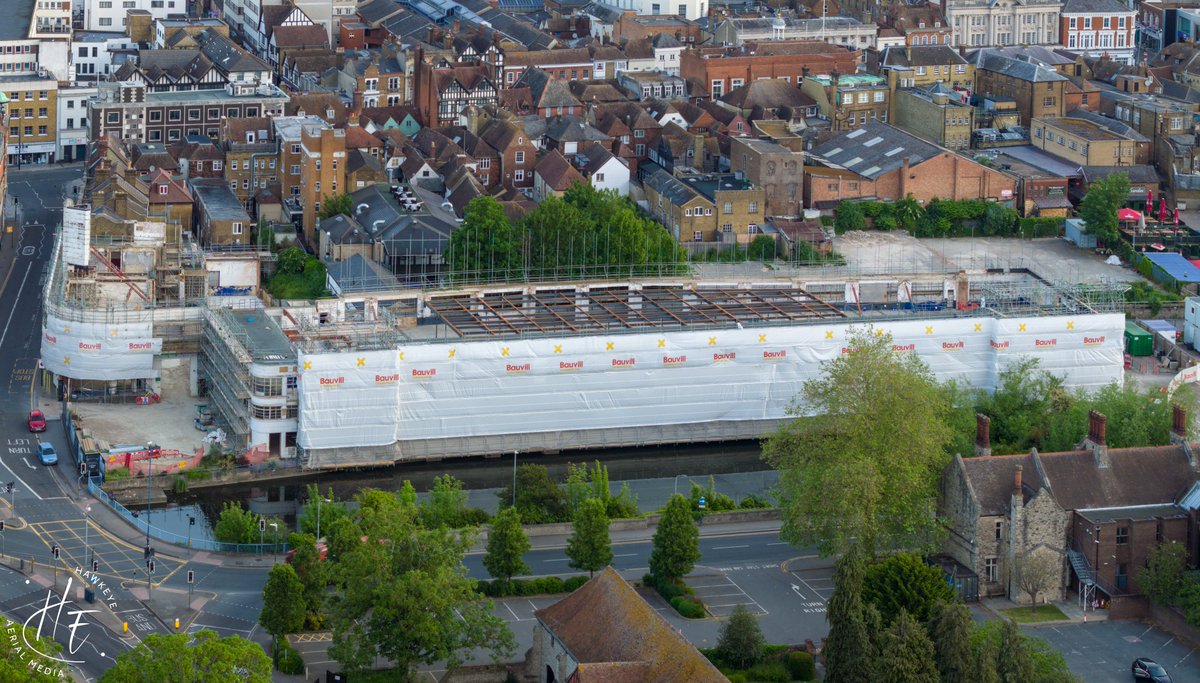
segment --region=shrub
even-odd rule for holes
[[[767,509],[773,507],[772,503],[764,498],[753,494],[751,494],[742,498],[738,505],[739,508],[744,509]]]
[[[115,481],[126,480],[130,478],[129,468],[121,467],[116,468],[108,469],[105,474],[105,479],[109,481]]]
[[[748,680],[765,683],[791,683],[792,677],[786,665],[781,662],[768,662],[754,666],[748,672]]]
[[[565,592],[565,587],[563,579],[556,577],[543,577],[529,581],[529,586],[532,594],[555,594]]]
[[[305,666],[300,653],[285,640],[280,640],[278,648],[278,654],[277,669],[282,673],[295,676],[305,674]]]
[[[641,585],[644,587],[656,587],[656,581],[654,575],[647,573],[642,576],[641,581]]]
[[[698,619],[703,618],[707,615],[702,605],[693,598],[687,597],[681,595],[671,599],[670,602],[671,606],[682,616],[689,619]]]
[[[573,592],[584,585],[589,579],[589,577],[580,575],[581,576],[574,576],[567,579],[563,582],[563,588],[565,592]]]
[[[808,652],[800,651],[793,651],[786,654],[784,662],[793,680],[804,681],[810,681],[815,679],[816,672],[813,658]]]
[[[728,675],[729,683],[750,683],[746,673],[736,672]]]
[[[492,519],[490,514],[485,510],[477,508],[467,508],[461,512],[460,522],[461,526],[480,526],[489,523]]]
[[[675,598],[685,594],[685,588],[674,581],[666,580],[660,580],[647,574],[651,580],[651,584],[661,596],[669,602]]]

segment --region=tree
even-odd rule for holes
[[[302,272],[309,256],[302,248],[292,246],[284,249],[279,252],[277,256],[277,272],[285,274],[294,274]]]
[[[461,526],[465,519],[467,507],[468,492],[463,489],[463,483],[448,473],[435,478],[433,486],[426,500],[419,505],[422,523],[428,527],[445,526],[451,528]]]
[[[589,498],[580,504],[575,514],[572,524],[572,533],[568,539],[565,553],[570,560],[569,566],[575,569],[587,570],[590,576],[594,575],[594,571],[602,569],[612,561],[613,554],[609,532],[609,523],[605,503],[597,498]]]
[[[1010,564],[1011,580],[1017,589],[1029,596],[1032,611],[1036,610],[1038,596],[1042,593],[1053,589],[1061,582],[1062,559],[1050,551],[1036,552],[1032,550],[1015,556]]]
[[[701,556],[699,548],[699,531],[691,515],[690,506],[686,498],[676,493],[668,502],[658,523],[652,542],[653,547],[649,559],[650,573],[658,579],[669,581],[677,580],[689,573]]]
[[[119,655],[113,667],[101,676],[98,683],[160,683],[165,680],[177,683],[224,683],[235,680],[246,683],[269,683],[271,679],[271,661],[258,644],[237,636],[221,637],[211,630],[204,630],[191,634],[149,635],[138,646]]]
[[[762,661],[764,655],[765,639],[756,617],[741,603],[737,603],[728,619],[721,626],[716,651],[723,661],[740,669],[746,669]]]
[[[997,660],[997,672],[1001,683],[1027,683],[1034,680],[1034,669],[1030,649],[1025,637],[1021,632],[1014,621],[1005,618],[1001,627],[1000,638]]]
[[[305,625],[306,605],[304,597],[304,587],[297,575],[295,570],[288,562],[273,565],[270,571],[263,592],[263,606],[260,613],[259,622],[272,637],[276,654],[278,650],[278,638],[289,633],[297,632]]]
[[[984,639],[972,646],[973,656],[973,676],[970,680],[976,683],[1000,683],[997,667],[997,648],[995,642],[990,639]]]
[[[491,279],[504,280],[516,278],[522,271],[524,258],[521,248],[521,238],[519,233],[510,223],[501,205],[493,197],[482,195],[470,201],[465,209],[462,223],[452,234],[444,255],[451,270],[466,279]]]
[[[551,478],[546,467],[542,465],[526,464],[519,467],[517,473],[516,507],[520,513],[520,517],[525,523],[535,524],[566,521],[570,519],[566,497],[561,489]],[[513,506],[513,493],[511,484],[507,484],[498,494],[500,509]]]
[[[306,488],[306,500],[298,515],[298,528],[303,533],[312,534],[315,538],[325,534],[336,519],[350,516],[345,504],[338,501],[332,487],[322,494],[317,484],[308,484]]]
[[[775,259],[776,255],[777,244],[775,238],[769,235],[762,235],[760,234],[752,240],[747,250],[749,260],[768,261]]]
[[[1172,606],[1178,603],[1180,595],[1187,583],[1185,576],[1188,557],[1187,548],[1182,544],[1173,541],[1159,544],[1148,555],[1146,566],[1138,571],[1136,578],[1138,587],[1151,601],[1160,606]]]
[[[38,636],[34,630],[15,623],[7,623],[5,637],[0,640],[0,681],[7,683],[59,683],[70,676],[59,676],[56,671],[48,670],[39,671],[34,665],[42,658],[31,656],[30,648],[47,655],[55,655],[62,651],[62,646],[50,639]],[[26,647],[26,643],[30,644],[31,648]],[[43,662],[49,665],[53,662]]]
[[[289,561],[303,587],[303,603],[308,615],[308,621],[312,628],[319,628],[322,617],[328,580],[328,562],[322,561],[315,536],[311,534],[291,534],[287,541],[292,550],[292,556]]]
[[[350,195],[346,193],[331,195],[326,195],[321,203],[321,208],[318,215],[321,220],[337,215],[341,215],[350,216],[352,211],[352,199]]]
[[[1130,189],[1128,174],[1122,172],[1111,174],[1092,183],[1089,188],[1080,205],[1079,214],[1086,224],[1088,232],[1110,247],[1116,245],[1119,238],[1117,213],[1126,203]]]
[[[836,234],[840,234],[851,231],[860,231],[866,229],[866,219],[862,208],[859,203],[847,201],[841,201],[835,210],[835,214],[834,225]]]
[[[865,562],[861,550],[854,545],[837,561],[834,578],[834,590],[827,604],[826,619],[830,627],[824,650],[826,662],[826,683],[855,683],[871,680],[872,650],[871,638],[865,623],[862,591],[865,569]]]
[[[521,520],[517,510],[511,507],[500,511],[493,521],[488,537],[485,555],[483,559],[484,566],[491,576],[509,582],[514,575],[528,574],[530,570],[523,558],[524,554],[530,550],[531,545],[521,525]]]
[[[336,527],[331,533],[331,552],[338,537],[354,538],[354,543],[338,541],[340,547],[332,570],[335,587],[327,609],[333,638],[328,654],[352,674],[369,668],[377,658],[388,659],[398,668],[401,680],[418,664],[445,661],[450,669],[460,664],[463,652],[484,647],[505,658],[516,648],[511,632],[500,618],[492,614],[492,603],[479,594],[462,561],[474,542],[472,535],[443,528],[427,529],[419,525],[417,509],[397,495],[375,493],[357,496],[360,506],[345,530]]]
[[[973,650],[970,641],[973,622],[968,608],[960,603],[944,602],[934,606],[929,624],[929,635],[934,645],[935,658],[942,683],[975,683],[976,675]]]
[[[983,235],[1007,235],[1012,232],[1018,218],[1017,212],[996,202],[988,202],[980,222],[981,231]]]
[[[920,623],[902,609],[898,614],[896,619],[883,638],[882,658],[878,663],[879,674],[874,680],[884,683],[936,683],[940,680],[934,657],[934,646]]]
[[[915,354],[893,352],[891,335],[870,327],[853,329],[844,345],[850,351],[825,364],[819,377],[806,383],[790,410],[793,417],[765,442],[764,459],[781,472],[778,486],[783,522],[781,537],[796,545],[816,544],[822,556],[836,555],[857,542],[871,559],[880,548],[903,547],[921,549],[937,546],[938,529],[933,518],[939,477],[949,459],[946,449],[952,438],[946,421],[950,411],[946,393]]]
[[[922,622],[928,621],[936,605],[955,600],[954,591],[947,582],[941,570],[925,563],[918,555],[911,553],[899,553],[867,567],[864,578],[862,591],[863,601],[878,608],[885,622],[889,623],[903,610]]]
[[[259,524],[260,516],[247,511],[237,502],[226,502],[213,529],[214,536],[218,542],[236,544],[257,543],[260,537]]]

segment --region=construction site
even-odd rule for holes
[[[1032,356],[1072,388],[1092,389],[1123,380],[1121,295],[1126,285],[1103,283],[1084,286],[1055,283],[1025,269],[990,272],[931,273],[886,277],[820,272],[821,279],[756,278],[734,283],[683,279],[474,288],[459,291],[379,293],[284,310],[276,319],[297,349],[298,455],[309,468],[352,467],[465,456],[760,438],[785,419],[804,382],[818,375],[822,363],[847,352],[846,339],[856,327],[891,336],[896,353],[917,353],[939,380],[954,380],[992,390],[1000,373],[1019,357]]]

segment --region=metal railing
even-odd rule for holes
[[[97,485],[93,477],[88,477],[87,488],[90,493],[141,532],[146,533],[155,540],[195,549],[213,552],[257,554],[285,553],[289,548],[286,542],[255,544],[241,544],[225,543],[205,539],[191,538],[155,527],[132,512]]]

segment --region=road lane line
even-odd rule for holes
[[[789,543],[785,542],[774,542],[766,544],[768,546],[776,546],[789,545]]]
[[[559,558],[555,559],[548,559],[542,561],[548,563],[564,562],[568,562],[570,558]]]
[[[712,550],[737,549],[749,548],[749,545],[735,545],[733,546],[721,546],[712,548]]]
[[[2,332],[0,332],[0,349],[3,349],[3,344],[13,317],[18,307],[14,305],[11,310]],[[25,273],[22,279],[16,295],[15,300],[19,302],[26,282],[33,265],[31,260],[27,266]],[[3,289],[0,289],[1,294]]]
[[[15,471],[10,468],[0,460],[0,465],[7,471],[28,490],[29,493],[34,496],[37,500],[41,501],[46,500],[39,494],[22,479],[17,475]],[[13,494],[17,493],[15,490]],[[10,502],[10,508],[11,506],[11,500]]]
[[[634,553],[629,553],[627,554],[617,554],[613,555],[614,558],[625,557],[633,557],[637,555]]]

